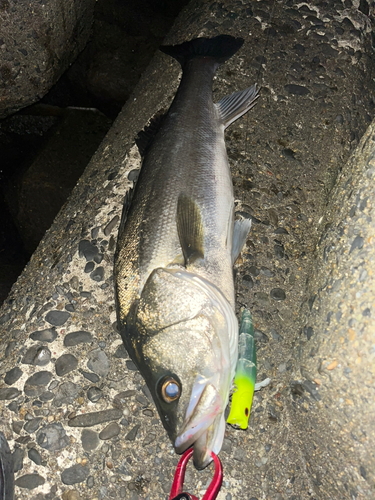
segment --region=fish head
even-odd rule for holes
[[[148,385],[163,424],[168,433],[177,453],[183,453],[189,446],[194,446],[193,460],[196,468],[205,468],[212,459],[211,452],[219,453],[222,445],[225,429],[224,411],[228,402],[230,385],[234,374],[237,357],[238,324],[233,311],[227,300],[215,286],[201,278],[182,270],[168,269],[155,269],[144,286],[134,319],[138,333],[137,342],[133,342],[136,362]]]

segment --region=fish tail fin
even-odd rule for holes
[[[235,54],[241,47],[244,41],[242,38],[236,38],[229,35],[220,35],[213,38],[197,38],[181,44],[172,46],[161,46],[160,50],[176,59],[181,65],[183,69],[185,65],[190,59],[198,57],[210,57],[218,64],[223,63]]]

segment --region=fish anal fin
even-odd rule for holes
[[[251,228],[251,219],[242,219],[240,220],[236,220],[234,224],[233,234],[232,253],[232,263],[234,264],[241,253],[242,249],[246,242],[246,240]]]
[[[259,91],[256,84],[246,89],[234,93],[221,99],[216,105],[221,119],[224,126],[226,128],[232,123],[243,115],[254,106],[259,95]]]
[[[199,260],[203,260],[204,256],[203,226],[200,209],[196,202],[184,194],[181,194],[178,199],[177,208],[177,226],[178,234],[185,261],[185,265],[191,264]]]

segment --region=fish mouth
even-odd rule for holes
[[[190,402],[186,414],[184,423],[175,440],[174,446],[177,453],[182,453],[192,446],[194,447],[193,460],[196,469],[204,469],[212,460],[211,452],[218,453],[221,448],[225,430],[225,422],[223,412],[223,400],[216,388],[204,378],[199,378],[194,385],[192,392]]]

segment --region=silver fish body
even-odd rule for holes
[[[0,500],[13,500],[14,496],[14,464],[12,454],[9,447],[8,443],[3,433],[0,431]]]
[[[237,360],[238,323],[234,313],[233,263],[250,229],[249,221],[234,224],[234,204],[232,184],[224,140],[224,128],[252,107],[257,94],[255,86],[227,97],[214,105],[212,98],[212,80],[217,67],[239,49],[243,40],[222,35],[213,39],[199,38],[174,47],[162,47],[163,51],[178,59],[183,68],[183,76],[174,100],[145,156],[129,211],[124,207],[115,260],[115,275],[118,322],[125,347],[147,382],[162,421],[177,451],[181,452],[194,444],[194,465],[203,469],[211,460],[211,451],[219,453],[225,430],[224,413]]]

